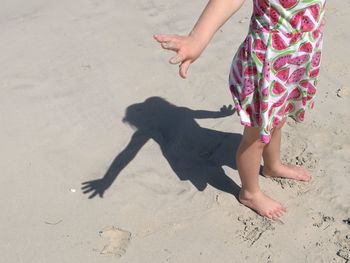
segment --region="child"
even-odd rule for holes
[[[286,211],[285,207],[265,194],[260,189],[258,180],[260,163],[262,157],[264,162],[263,174],[268,177],[281,177],[305,181],[310,181],[310,175],[301,167],[282,164],[280,159],[281,129],[285,123],[288,116],[299,122],[303,121],[306,107],[312,108],[318,77],[323,36],[322,31],[324,16],[325,0],[253,0],[254,8],[248,34],[235,55],[232,62],[229,77],[229,86],[241,123],[245,126],[242,140],[236,154],[236,159],[238,170],[242,185],[239,195],[239,201],[259,214],[272,219],[280,218]],[[163,48],[177,52],[175,56],[169,60],[170,64],[179,64],[179,73],[182,78],[186,78],[189,66],[198,58],[216,32],[243,4],[244,0],[210,0],[193,29],[188,36],[168,35],[153,35]]]

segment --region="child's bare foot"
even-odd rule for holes
[[[241,190],[239,194],[239,201],[244,205],[252,209],[258,213],[259,215],[267,217],[271,219],[276,219],[282,216],[282,215],[288,210],[284,207],[278,202],[272,199],[262,192],[260,191],[256,193],[252,194],[247,191],[243,190]]]
[[[264,167],[263,171],[263,175],[266,177],[279,177],[297,180],[304,181],[308,181],[312,178],[311,177],[307,171],[302,167],[295,165],[285,165],[281,164],[281,165],[275,168],[276,169],[271,169]]]

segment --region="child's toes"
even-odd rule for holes
[[[267,214],[267,216],[268,218],[273,220],[277,218],[277,215],[275,210],[271,210],[273,211],[269,211]]]
[[[283,217],[284,212],[281,210],[277,211],[276,213],[279,219],[282,215]]]
[[[303,168],[301,167],[297,167],[299,174],[299,176],[300,180],[305,181],[309,181],[311,178],[310,174]]]

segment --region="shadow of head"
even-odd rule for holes
[[[125,115],[122,121],[128,124],[135,129],[145,131],[152,129],[157,129],[163,127],[171,127],[174,125],[174,121],[176,121],[182,117],[181,114],[180,108],[172,104],[166,100],[160,97],[149,97],[144,102],[132,104],[133,105],[128,106],[125,112]]]

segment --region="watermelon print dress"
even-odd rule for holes
[[[324,24],[324,13],[326,0],[253,0],[254,8],[250,23],[248,35],[240,46],[232,61],[229,76],[229,86],[237,112],[243,125],[254,127],[259,127],[262,142],[266,143],[270,142],[270,132],[272,128],[278,125],[283,118],[288,116],[299,122],[303,121],[306,108],[313,108],[319,71],[323,38],[322,28]]]

